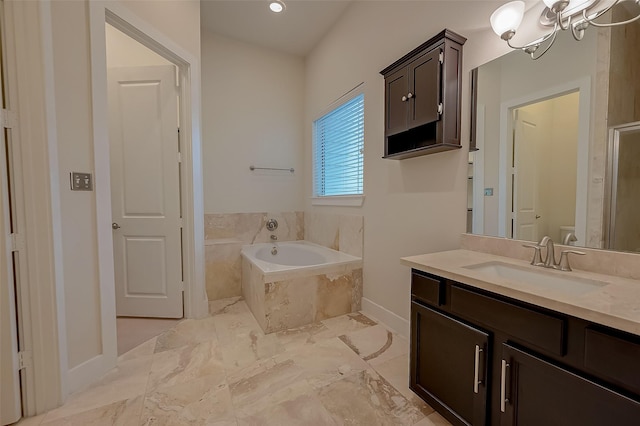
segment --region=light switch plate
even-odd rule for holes
[[[71,190],[76,191],[93,191],[93,181],[91,173],[71,172],[70,175],[71,186]]]
[[[487,196],[493,196],[493,188],[485,188],[484,191],[484,195]]]

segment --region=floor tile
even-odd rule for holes
[[[117,367],[112,370],[99,381],[88,389],[70,396],[63,406],[48,412],[44,420],[48,422],[99,407],[144,395],[151,368],[152,357],[148,356],[118,363]]]
[[[388,330],[383,325],[375,325],[375,326],[341,335],[340,338],[346,344],[363,359],[373,365],[381,363],[400,355],[407,354],[409,350],[409,345],[407,340],[396,334]]]
[[[329,336],[329,330],[322,322],[318,322],[300,327],[281,331],[276,333],[278,339],[285,351],[296,349],[302,346],[312,345],[324,339],[324,336]]]
[[[295,350],[288,351],[274,358],[277,362],[283,362],[286,360],[292,360],[295,364],[303,370],[303,377],[309,382],[312,387],[317,388],[324,386],[329,383],[342,379],[343,377],[363,371],[369,368],[368,364],[359,357],[342,342],[337,337],[310,345],[303,346]]]
[[[221,346],[221,353],[225,368],[229,371],[243,368],[252,364],[257,361],[269,358],[283,352],[284,348],[275,334],[265,335],[261,330],[251,329],[249,330],[243,330],[233,337],[233,339]]]
[[[241,297],[233,297],[229,298],[211,301],[209,303],[209,313],[213,316],[222,314],[227,313],[235,313],[242,312],[248,310],[248,308]]]
[[[157,337],[154,337],[135,347],[123,354],[118,357],[118,362],[122,362],[142,357],[148,356],[152,356],[155,350],[156,345]]]
[[[132,399],[120,401],[85,411],[63,418],[51,421],[45,420],[41,425],[52,426],[96,426],[100,425],[109,426],[126,426],[138,424],[142,408],[143,397],[139,396]]]
[[[22,418],[22,419],[13,425],[14,426],[38,426],[43,422],[45,415],[46,414],[42,414],[42,415],[35,416]]]
[[[244,405],[236,410],[238,425],[245,426],[280,426],[284,425],[291,426],[338,426],[336,422],[323,405],[318,397],[313,394],[309,386],[304,380],[287,386],[251,404]]]
[[[329,336],[328,333],[324,333],[328,337],[336,337],[350,332],[367,328],[377,325],[377,322],[373,320],[361,313],[357,312],[351,314],[341,315],[341,316],[323,320],[322,322],[330,331],[331,335]]]
[[[421,420],[425,416],[386,381],[373,370],[367,370],[332,383],[318,390],[317,394],[325,407],[339,424],[375,426],[411,425]]]
[[[414,426],[451,426],[451,424],[438,413],[434,412],[419,422],[414,424]]]
[[[158,336],[155,351],[156,353],[181,347],[187,345],[191,345],[217,339],[213,316],[201,319],[190,319],[184,320],[171,329]]]
[[[149,393],[145,399],[140,422],[141,425],[165,425],[169,426],[178,425],[236,425],[236,421],[231,400],[229,389],[225,381],[215,376],[207,376],[187,382],[165,387]]]
[[[147,391],[150,391],[162,387],[170,386],[191,381],[198,377],[209,376],[215,376],[220,381],[224,379],[226,375],[220,354],[217,342],[213,341],[183,347],[154,354]]]
[[[285,360],[281,362],[267,362],[252,366],[245,371],[244,375],[236,374],[229,377],[229,384],[234,406],[239,407],[254,403],[278,391],[304,379],[304,370],[298,366],[291,360]]]
[[[173,327],[181,321],[181,319],[146,318],[116,317],[117,335],[118,355],[122,355],[141,344],[165,332]]]
[[[414,392],[409,389],[409,355],[405,354],[381,363],[374,366],[374,369],[397,390],[406,397],[408,401],[418,408],[423,414],[428,415],[434,412],[434,409],[417,396]]]

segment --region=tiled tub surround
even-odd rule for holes
[[[305,240],[362,258],[363,250],[363,217],[359,215],[346,215],[299,212],[278,212],[209,214],[205,215],[205,257],[207,294],[210,301],[242,295],[241,284],[242,269],[241,250],[243,245],[269,242],[272,234],[277,236],[279,242],[288,241]],[[271,232],[266,229],[266,221],[272,218],[276,219],[279,225],[277,230]]]
[[[627,332],[640,335],[640,283],[638,275],[640,255],[584,249],[589,252],[586,256],[572,257],[573,272],[555,271],[529,265],[531,254],[515,247],[523,242],[495,238],[464,236],[462,249],[403,258],[402,263],[407,266],[479,288],[488,291]],[[531,268],[538,273],[573,277],[604,282],[608,284],[583,294],[571,294],[560,289],[546,288],[484,274],[466,266],[479,264],[487,262],[499,262],[513,265],[519,268]],[[470,250],[468,246],[473,246],[477,251]],[[484,248],[483,252],[479,251],[480,246]],[[600,269],[597,273],[593,269]]]
[[[264,332],[269,333],[289,328],[302,326],[333,317],[360,310],[362,294],[362,259],[305,242],[286,243],[291,247],[316,251],[327,257],[328,263],[304,266],[287,266],[266,262],[255,257],[255,252],[265,247],[269,249],[272,244],[248,246],[243,250],[242,269],[242,292],[247,304]]]
[[[295,241],[304,239],[304,212],[278,212],[272,213],[262,212],[260,213],[244,213],[210,214],[205,215],[205,252],[206,288],[209,301],[242,295],[241,284],[242,267],[241,262],[242,245],[269,242],[271,235],[276,235],[279,241]],[[266,221],[272,218],[276,219],[279,225],[277,230],[271,232],[266,229]]]

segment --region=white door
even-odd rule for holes
[[[110,148],[113,235],[116,290],[116,312],[118,316],[181,318],[183,313],[179,171],[179,147],[176,76],[175,66],[157,66],[108,69],[109,92]]]
[[[9,171],[6,166],[10,163],[5,147],[4,129],[0,126],[0,385],[0,425],[6,425],[18,421],[21,417],[21,405],[20,382],[18,363],[18,350],[16,312],[15,283],[12,254],[9,189]],[[0,106],[2,103],[2,91],[0,91]]]
[[[513,203],[513,232],[513,238],[530,241],[539,241],[539,220],[541,216],[538,211],[539,204],[538,183],[538,171],[537,166],[539,158],[540,136],[539,128],[532,114],[522,110],[517,110],[515,120],[514,148],[513,163],[514,168]]]

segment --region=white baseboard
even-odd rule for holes
[[[382,323],[390,329],[408,340],[410,336],[410,322],[396,314],[364,297],[362,299],[362,312],[372,317]]]
[[[75,392],[85,389],[90,385],[96,382],[109,371],[116,366],[117,359],[103,354],[101,354],[84,362],[77,366],[68,370],[67,379],[67,390],[69,395]]]

